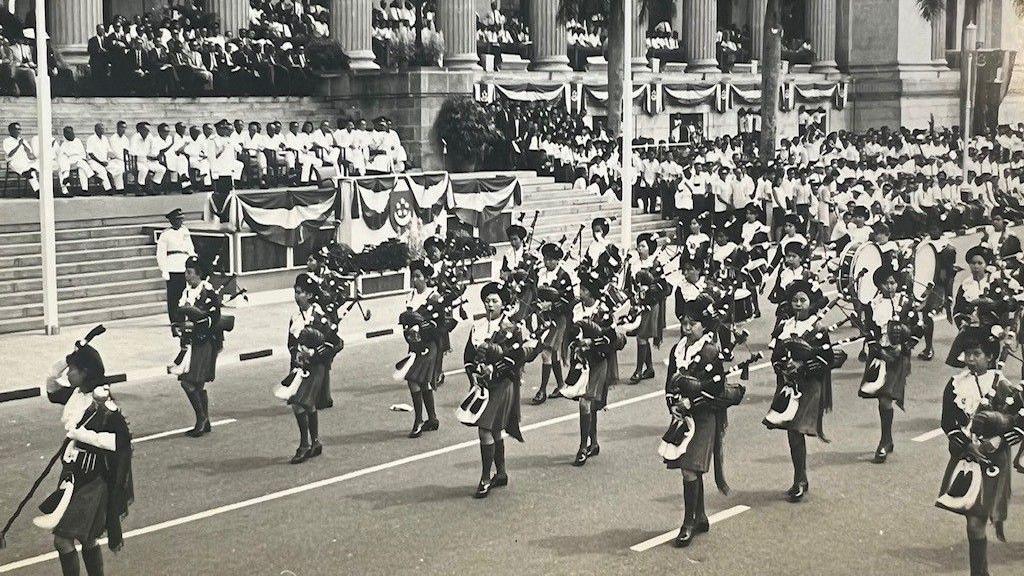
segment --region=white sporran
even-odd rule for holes
[[[456,416],[457,420],[465,425],[470,426],[476,425],[480,417],[486,408],[489,401],[489,392],[485,388],[475,385],[471,385],[469,392],[456,411]]]
[[[769,411],[765,416],[765,420],[774,426],[781,426],[793,420],[799,408],[799,400],[802,395],[795,387],[788,385],[784,385],[776,394]]]
[[[292,398],[299,388],[304,378],[308,377],[309,373],[301,368],[294,368],[279,384],[274,387],[273,394],[279,399],[287,401]]]
[[[691,416],[687,415],[680,419],[674,417],[669,429],[663,437],[658,449],[658,454],[666,460],[676,460],[684,455],[695,433],[695,422]]]

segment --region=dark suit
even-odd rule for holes
[[[105,82],[110,78],[111,70],[111,64],[110,40],[106,38],[102,38],[98,36],[94,36],[89,39],[87,49],[89,57],[89,63],[91,75],[94,85],[97,89],[103,87]]]

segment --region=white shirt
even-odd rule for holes
[[[105,135],[101,137],[94,134],[89,136],[86,142],[86,149],[87,153],[104,163],[110,159],[115,157],[112,152],[109,140]]]
[[[188,229],[184,225],[176,230],[172,228],[165,229],[160,235],[157,244],[157,257],[158,265],[165,278],[171,273],[183,273],[185,269],[185,263],[189,256],[195,256],[195,250]]]
[[[72,140],[64,140],[61,142],[59,152],[66,162],[71,163],[85,161],[87,157],[85,147],[80,139],[76,138]]]
[[[28,153],[31,150],[34,156],[35,152],[32,150],[30,142],[22,138],[16,139],[9,136],[3,139],[2,146],[5,156],[9,162],[20,160],[25,162],[29,162]],[[16,151],[12,156],[12,152],[17,146],[20,141],[24,142],[23,146]]]

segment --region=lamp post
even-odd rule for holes
[[[621,184],[622,192],[620,217],[621,221],[622,246],[627,251],[632,244],[632,205],[633,189],[632,143],[634,131],[633,98],[631,58],[627,56],[632,45],[633,9],[632,0],[622,0],[623,12],[622,24],[624,29],[623,34],[622,50],[627,52],[623,56],[622,90],[621,153]],[[617,105],[609,101],[608,106]]]
[[[41,266],[43,296],[44,332],[49,335],[59,334],[56,272],[55,215],[53,190],[52,143],[52,115],[47,44],[48,36],[46,32],[46,0],[35,0],[35,35],[37,67],[36,72],[36,91],[38,139],[39,144],[37,152],[40,184],[39,199]]]

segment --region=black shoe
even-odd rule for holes
[[[685,524],[681,527],[677,536],[674,540],[674,546],[680,548],[688,547],[693,541],[697,534],[694,527]]]
[[[202,430],[205,435],[205,433],[209,433],[212,431],[212,427],[210,422],[208,419],[203,426]]]
[[[314,458],[319,456],[322,454],[323,450],[322,444],[318,441],[313,441],[313,442],[308,454],[308,458]]]
[[[490,479],[490,484],[491,488],[506,487],[508,484],[509,479],[507,474],[503,473],[497,474],[497,473]]]
[[[788,501],[792,503],[800,502],[809,490],[809,485],[807,481],[802,481],[794,484],[787,493]]]
[[[893,444],[889,443],[888,445],[884,446],[879,446],[876,450],[872,462],[876,464],[882,464],[886,462],[888,455],[892,453],[894,448]]]
[[[563,396],[560,391],[562,389],[559,387],[552,391],[550,395],[547,397],[552,398],[563,398]]]
[[[934,358],[934,351],[929,348],[921,352],[918,356],[919,360],[929,361]]]
[[[424,423],[420,421],[416,421],[412,429],[408,435],[408,438],[417,438],[421,436],[423,432],[424,428]]]
[[[628,385],[635,385],[639,383],[639,381],[643,379],[642,376],[643,374],[638,368],[630,377],[628,381]]]
[[[587,448],[580,448],[577,453],[572,465],[577,467],[584,466],[589,456]]]
[[[698,534],[703,533],[708,533],[710,529],[710,524],[709,519],[706,517],[700,521],[696,523],[694,527],[694,531]]]
[[[530,402],[534,405],[539,405],[544,403],[547,399],[547,394],[545,390],[538,390],[538,391]]]
[[[291,464],[299,464],[304,462],[309,459],[311,450],[308,447],[300,446],[297,450],[295,454],[290,461]]]
[[[482,499],[487,497],[492,486],[491,481],[486,479],[486,481],[482,480],[478,485],[473,497],[476,499]]]
[[[654,379],[656,375],[653,369],[654,368],[649,368],[649,369],[641,374],[641,376],[640,380],[653,379]]]
[[[588,447],[587,452],[588,457],[591,458],[600,455],[600,447],[598,443],[593,443]]]
[[[437,431],[439,428],[439,420],[435,418],[436,419],[429,419],[423,423],[423,431]]]
[[[193,438],[197,438],[204,435],[204,431],[203,427],[198,426],[184,433],[185,436]]]

